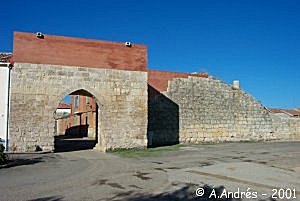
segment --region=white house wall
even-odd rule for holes
[[[6,135],[6,124],[7,110],[7,106],[8,94],[7,90],[8,84],[7,86],[8,80],[7,74],[9,70],[10,69],[6,67],[8,66],[0,66],[0,95],[1,93],[0,100],[0,137],[3,141],[5,139]]]

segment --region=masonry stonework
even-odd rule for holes
[[[285,116],[287,115],[274,114],[270,114],[270,116],[272,120],[272,128],[273,128],[272,132],[277,136],[278,140],[295,141],[299,141],[300,139],[300,118]]]
[[[263,105],[241,89],[235,89],[230,85],[204,73],[194,74],[149,70],[147,64],[147,47],[143,45],[133,45],[129,47],[121,43],[45,35],[42,39],[37,37],[33,34],[16,32],[14,36],[14,66],[11,71],[9,133],[10,141],[10,151],[18,151],[25,152],[38,150],[49,151],[54,150],[55,122],[55,112],[61,100],[67,95],[85,95],[95,98],[97,118],[97,148],[104,151],[109,149],[154,146],[182,143],[196,143],[236,141],[267,141],[300,140],[300,118],[274,115],[270,113]]]
[[[179,106],[179,141],[183,143],[223,142],[228,141],[257,141],[284,140],[299,139],[300,134],[299,129],[300,119],[294,119],[283,122],[279,120],[274,120],[265,107],[251,96],[240,89],[234,89],[229,85],[213,77],[206,78],[189,76],[188,78],[180,78],[172,79],[169,83],[166,96]],[[281,124],[287,129],[283,132]],[[277,124],[277,129],[273,126]]]
[[[99,107],[99,116],[98,123],[99,127],[98,142],[97,147],[102,150],[120,148],[147,147],[147,73],[143,72],[108,69],[85,68],[69,66],[21,63],[15,63],[14,67],[11,72],[10,126],[10,150],[26,152],[35,150],[37,146],[46,151],[51,151],[54,149],[55,121],[53,115],[59,103],[65,96],[70,94],[79,90],[83,90],[93,95]]]

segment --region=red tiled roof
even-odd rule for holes
[[[268,109],[270,113],[283,113],[291,116],[295,116],[293,117],[299,116],[300,118],[300,111],[295,110],[297,109],[292,110],[284,109],[274,108],[270,108]]]
[[[13,55],[11,54],[13,53],[0,53],[0,62],[10,62],[11,59]]]
[[[282,109],[274,108],[268,108],[269,112],[274,113],[284,113],[280,110]]]
[[[67,103],[60,103],[58,107],[58,109],[71,109],[71,105]]]
[[[295,110],[291,110],[283,109],[282,111],[285,113],[290,115],[291,116],[300,116],[300,112]]]

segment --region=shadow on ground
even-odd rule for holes
[[[136,194],[132,191],[121,193],[109,199],[110,200],[119,201],[123,200],[124,201],[177,201],[181,200],[188,201],[211,201],[215,200],[222,201],[240,201],[240,199],[225,198],[217,198],[217,196],[221,195],[224,189],[224,187],[222,186],[213,188],[207,185],[200,187],[203,188],[205,192],[203,196],[196,196],[196,189],[198,188],[197,185],[189,184],[179,189],[172,192],[159,194],[158,195],[146,194]],[[210,196],[212,195],[216,195],[216,197],[215,196]]]
[[[49,196],[51,197],[46,197],[40,198],[29,200],[30,201],[62,201],[63,199],[63,197],[59,196]]]
[[[64,136],[55,136],[55,152],[66,152],[83,150],[92,149],[94,148],[96,144],[96,140],[87,138],[75,137],[71,136],[67,136],[63,135]]]
[[[8,161],[8,163],[1,167],[0,166],[0,170],[2,168],[7,168],[14,167],[18,166],[31,165],[42,162],[44,162],[44,160],[42,160],[42,157],[37,157],[39,158],[25,159],[15,159]]]

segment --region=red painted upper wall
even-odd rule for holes
[[[85,39],[50,35],[44,34],[44,39],[40,39],[36,37],[36,34],[19,32],[14,32],[14,45],[13,50],[14,62],[42,64],[51,64],[71,66],[75,66],[99,68],[105,68],[126,70],[143,71],[147,71],[147,47],[143,45],[139,45],[133,44],[132,47],[126,47],[124,43]]]
[[[165,91],[167,91],[168,83],[168,81],[174,78],[187,78],[188,76],[203,77],[207,78],[208,76],[208,75],[203,73],[197,74],[181,73],[177,72],[173,72],[156,70],[148,70],[148,84],[152,87],[160,92]]]

